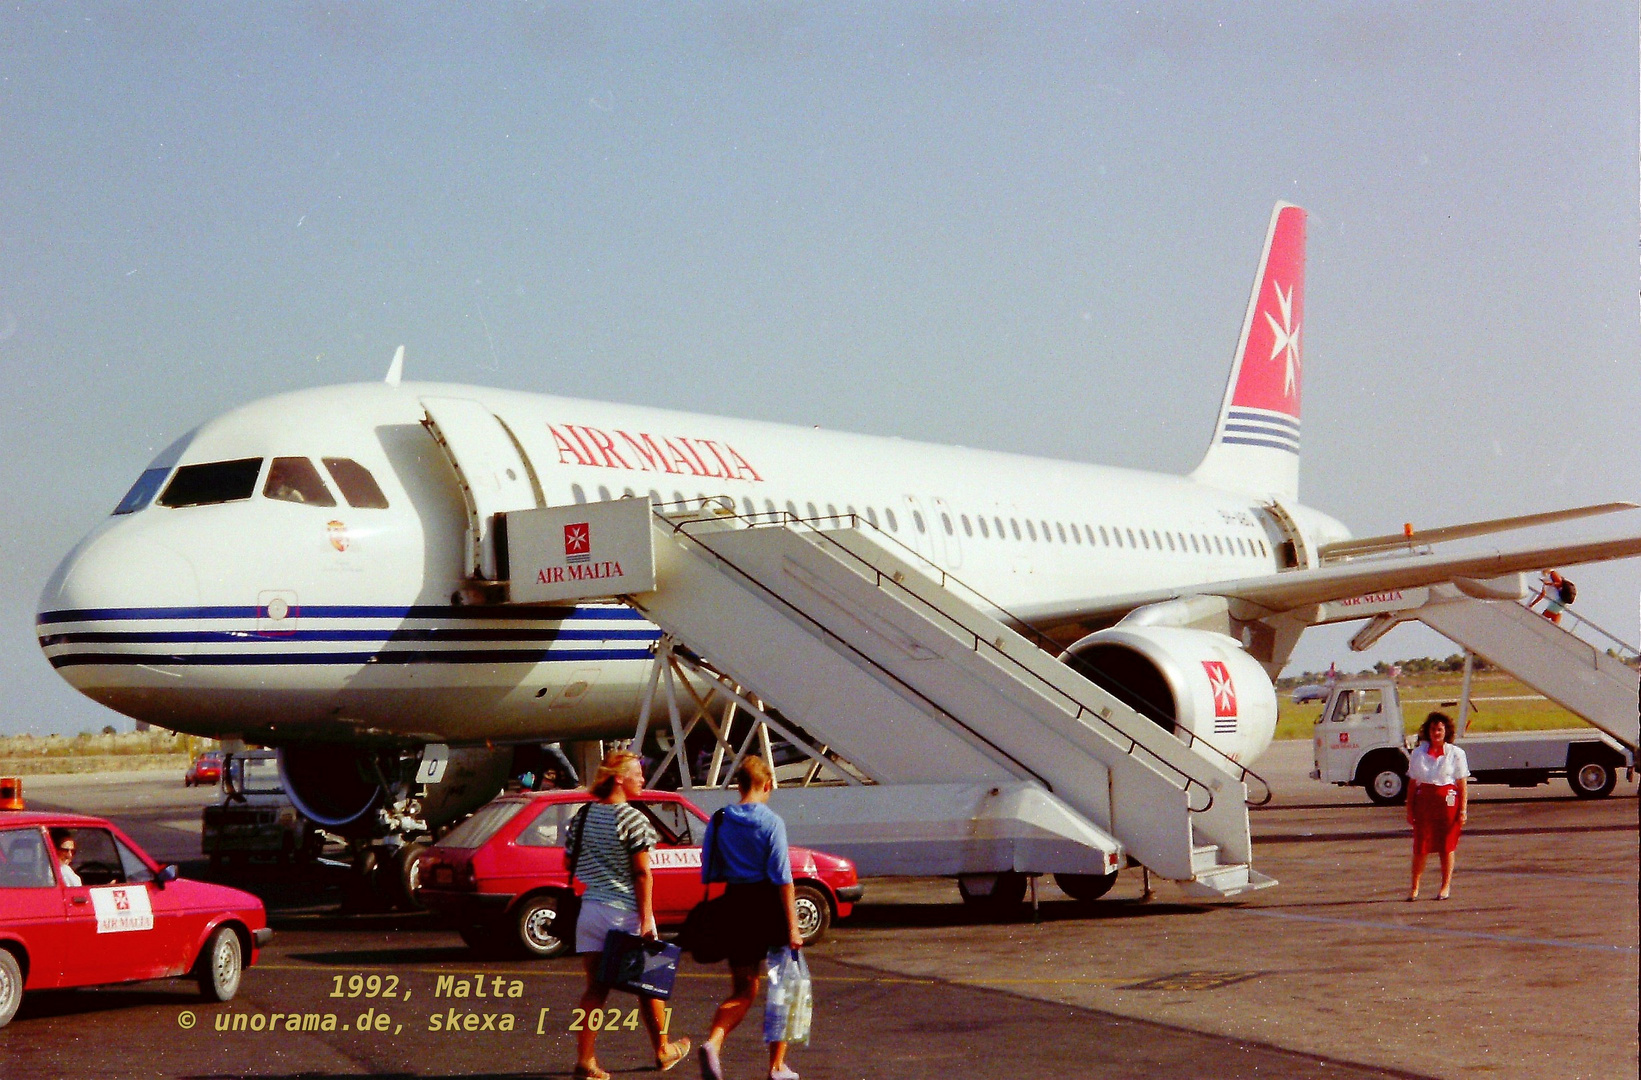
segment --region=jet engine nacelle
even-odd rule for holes
[[[1212,631],[1155,625],[1127,626],[1120,624],[1077,640],[1061,657],[1074,669],[1168,731],[1187,730],[1234,760],[1247,765],[1264,752],[1273,737],[1277,716],[1277,699],[1272,682],[1258,662],[1244,652],[1233,638]]]
[[[491,800],[503,788],[512,766],[513,748],[451,748],[442,780],[420,793],[413,781],[420,755],[399,750],[329,744],[301,744],[279,749],[280,772],[286,792],[300,812],[325,829],[360,838],[382,832],[379,810],[420,819],[430,830],[453,821]]]

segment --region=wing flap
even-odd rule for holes
[[[1352,539],[1322,546],[1317,553],[1324,563],[1342,558],[1389,551],[1420,545],[1479,536],[1634,509],[1641,505],[1631,502],[1612,502],[1557,511],[1487,520],[1425,530],[1409,530],[1402,533]]]

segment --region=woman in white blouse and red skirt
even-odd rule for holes
[[[1414,829],[1411,886],[1407,900],[1414,901],[1419,897],[1420,880],[1430,854],[1439,854],[1442,875],[1438,901],[1449,897],[1459,835],[1467,817],[1467,781],[1471,775],[1464,750],[1454,743],[1455,722],[1444,713],[1432,712],[1421,729],[1419,744],[1410,757],[1408,775],[1407,819]]]

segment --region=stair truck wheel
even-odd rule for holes
[[[978,875],[976,881],[960,876],[957,883],[964,903],[991,916],[1003,916],[1009,914],[1023,902],[1028,886],[1027,876],[1017,872],[1006,872],[995,875]],[[991,878],[989,890],[985,887],[987,878]]]
[[[1106,875],[1084,874],[1055,874],[1055,883],[1064,892],[1075,900],[1082,902],[1093,902],[1104,896],[1116,883],[1119,871],[1113,871]]]
[[[1617,770],[1608,754],[1587,751],[1580,753],[1576,749],[1568,754],[1567,779],[1574,795],[1582,799],[1594,799],[1607,797],[1614,788],[1617,778]]]
[[[1404,804],[1407,796],[1407,761],[1402,755],[1393,753],[1374,753],[1364,760],[1358,771],[1357,780],[1374,804],[1383,806]]]

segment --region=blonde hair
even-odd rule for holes
[[[621,774],[630,763],[641,761],[637,755],[627,750],[618,749],[610,752],[604,757],[597,770],[590,787],[590,791],[595,797],[602,798],[608,797],[612,793]]]
[[[772,786],[773,778],[770,768],[762,757],[748,756],[742,761],[735,774],[735,779],[740,793],[745,794],[760,786]]]

